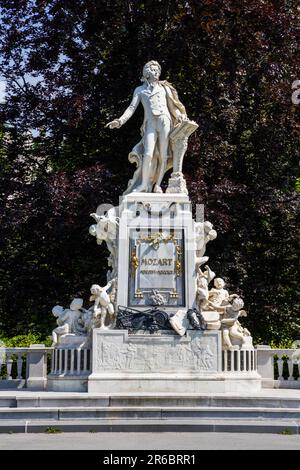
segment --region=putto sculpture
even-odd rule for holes
[[[105,322],[108,313],[112,317],[114,316],[115,312],[114,306],[112,302],[112,294],[108,294],[107,291],[113,289],[114,284],[115,280],[111,280],[106,286],[102,287],[94,283],[91,287],[91,294],[90,301],[94,302],[92,309],[93,313],[93,317],[95,321],[96,326],[102,328],[102,329],[106,328]]]
[[[115,309],[114,304],[116,292],[116,280],[114,279],[108,282],[106,286],[102,287],[97,284],[92,284],[91,289],[91,295],[89,300],[94,304],[88,309],[83,308],[83,298],[77,298],[73,299],[68,309],[64,309],[64,307],[57,305],[53,307],[52,312],[56,318],[57,326],[52,332],[53,346],[60,343],[61,339],[66,336],[89,336],[94,328],[100,328],[104,329],[112,325],[115,317]],[[109,321],[107,321],[107,313],[109,316]]]
[[[184,105],[180,102],[177,92],[173,86],[167,81],[160,81],[161,67],[157,61],[152,60],[146,63],[143,69],[142,84],[134,90],[132,101],[121,117],[110,122],[105,126],[111,129],[120,127],[127,122],[141,102],[144,108],[144,119],[141,129],[142,138],[129,154],[129,160],[138,165],[133,177],[129,182],[125,195],[133,191],[140,192],[162,192],[161,185],[164,175],[168,169],[173,168],[173,172],[167,192],[187,192],[182,173],[182,161],[186,150],[189,135],[197,129],[198,124],[188,119]]]
[[[75,298],[71,303],[69,309],[65,309],[59,305],[54,306],[52,310],[53,315],[58,319],[56,321],[58,326],[52,331],[52,335],[53,345],[57,344],[62,336],[69,334],[77,335],[80,328],[80,324],[78,323],[82,313],[83,299],[79,298]]]

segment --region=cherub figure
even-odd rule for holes
[[[208,257],[203,256],[206,250],[206,246],[208,242],[214,240],[217,236],[217,232],[213,228],[213,224],[208,221],[203,222],[195,222],[195,226],[196,248],[196,269],[203,264],[208,261]]]
[[[239,317],[248,315],[243,309],[244,304],[243,300],[237,296],[232,300],[232,303],[222,307],[219,307],[220,312],[223,316],[221,321],[221,325],[223,341],[223,347],[227,349],[232,350],[239,349],[239,345],[233,345],[231,339],[235,339],[241,341],[241,349],[245,349],[247,347],[252,347],[251,336],[250,332],[245,328],[243,328],[238,320]]]
[[[59,342],[59,338],[67,334],[76,334],[77,330],[81,328],[78,325],[78,321],[82,313],[81,309],[83,304],[83,299],[79,298],[75,298],[71,303],[69,309],[65,309],[59,305],[54,306],[52,310],[53,315],[57,318],[57,326],[52,332],[53,347]]]
[[[82,313],[81,316],[78,321],[79,325],[79,333],[85,335],[90,335],[92,331],[95,326],[95,320],[93,316],[93,312],[92,309],[82,309]]]
[[[106,328],[105,323],[106,318],[108,312],[112,317],[115,313],[115,311],[110,294],[109,295],[107,291],[114,285],[115,280],[110,280],[106,286],[102,287],[96,284],[91,286],[91,294],[90,301],[94,301],[94,304],[92,308],[93,316],[97,324],[100,319],[100,328],[104,329]]]
[[[95,213],[90,214],[94,219],[97,223],[90,226],[89,233],[93,236],[95,236],[99,245],[104,241],[105,241],[110,254],[108,259],[108,263],[112,270],[108,272],[109,279],[113,278],[117,272],[117,236],[119,221],[116,208],[111,208],[106,215],[99,215]]]
[[[215,274],[206,264],[204,272],[201,270],[200,265],[197,271],[197,289],[196,293],[197,297],[198,310],[201,311],[204,304],[208,301],[209,293],[208,286],[209,284],[215,276]]]
[[[228,290],[224,289],[225,285],[225,281],[221,278],[214,278],[214,286],[208,293],[208,297],[207,301],[202,304],[202,309],[210,311],[218,311],[218,308],[224,305],[228,304],[228,302],[238,296],[235,294],[230,295]]]

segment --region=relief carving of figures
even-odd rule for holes
[[[100,352],[100,356],[98,356],[98,369],[124,369],[125,367],[127,351],[127,345],[112,343],[102,343],[102,351]]]
[[[125,368],[127,369],[131,369],[133,366],[134,360],[136,359],[137,353],[137,347],[135,344],[129,343],[127,348],[126,361]]]
[[[195,370],[202,369],[208,370],[216,367],[216,355],[209,344],[205,342],[203,344],[200,338],[194,338],[186,344],[171,343],[162,345],[150,344],[135,344],[131,342],[125,343],[117,343],[109,341],[102,343],[97,355],[97,366],[99,370],[111,370],[115,369],[124,370],[140,370],[159,371],[160,369],[177,370],[184,370],[191,369]]]
[[[196,357],[196,367],[199,369],[203,369],[208,370],[212,368],[213,366],[214,359],[214,354],[211,350],[209,344],[203,345],[200,338],[196,338],[191,344],[193,353]]]

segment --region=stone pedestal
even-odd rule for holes
[[[257,357],[258,357],[257,365],[258,373],[260,373],[263,378],[262,385],[263,388],[273,388],[274,384],[274,371],[273,356],[274,355],[270,354],[271,348],[269,345],[257,345],[256,349],[258,353]]]
[[[181,393],[222,392],[231,390],[258,390],[260,386],[260,379],[256,371],[249,371],[245,374],[230,374],[222,372],[222,360],[221,335],[219,331],[209,331],[189,330],[184,338],[179,336],[174,332],[162,331],[152,335],[142,332],[130,335],[126,330],[108,330],[94,329],[93,334],[93,350],[92,373],[88,379],[88,391],[102,393],[156,393]]]
[[[143,308],[153,305],[163,305],[164,310],[170,313],[175,312],[180,308],[192,308],[195,302],[196,286],[195,259],[195,233],[191,210],[191,206],[188,196],[184,194],[172,194],[132,193],[123,198],[119,211],[120,219],[119,223],[118,278],[118,292],[117,305],[126,307]],[[160,295],[161,303],[159,303],[159,298],[155,294]]]
[[[46,386],[47,364],[47,357],[44,350],[45,346],[44,344],[35,344],[30,346],[30,350],[27,355],[26,370],[26,378],[27,376],[26,384],[26,388],[33,390],[44,390]]]
[[[82,336],[71,335],[64,337],[55,350],[51,373],[48,378],[49,390],[70,391],[83,391],[112,394],[127,393],[188,393],[242,391],[258,391],[261,387],[261,379],[257,371],[257,360],[250,333],[236,321],[244,303],[235,295],[231,300],[222,278],[211,291],[209,285],[215,275],[206,264],[208,257],[204,256],[207,243],[217,237],[211,222],[193,221],[190,199],[186,193],[140,193],[134,192],[122,197],[120,206],[109,210],[105,216],[92,215],[97,223],[90,231],[100,243],[105,240],[110,253],[109,264],[112,269],[106,273],[109,281],[105,287],[93,285],[93,310],[74,310],[84,324],[88,320],[87,331],[93,334],[91,344]],[[116,316],[107,323],[108,328],[98,328],[93,324],[94,314],[101,315],[116,312]],[[209,303],[217,304],[221,311],[211,311]],[[221,325],[221,316],[228,322]],[[226,339],[222,351],[222,337]]]

